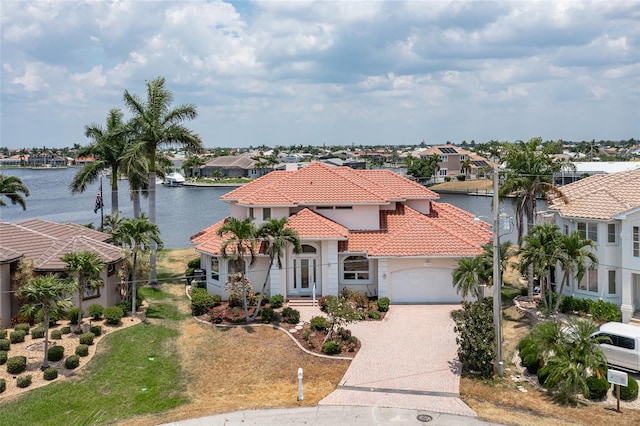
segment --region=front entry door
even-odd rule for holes
[[[313,286],[316,281],[316,275],[317,262],[316,258],[301,257],[299,258],[294,258],[293,275],[291,284],[290,293],[293,296],[310,296],[313,290]]]

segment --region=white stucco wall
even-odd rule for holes
[[[430,200],[407,200],[406,205],[410,207],[415,210],[424,214],[429,214],[430,212]]]
[[[379,230],[379,205],[354,205],[352,209],[314,209],[317,213],[334,221],[352,230]]]

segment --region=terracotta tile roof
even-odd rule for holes
[[[110,239],[109,235],[98,231],[92,230],[81,225],[70,223],[60,224],[39,219],[34,219],[17,223],[0,222],[0,241],[2,241],[2,250],[9,250],[19,253],[27,259],[33,260],[37,270],[63,270],[65,265],[53,256],[61,256],[66,253],[79,250],[87,250],[97,252],[105,262],[110,263],[122,259],[121,249],[105,242]]]
[[[483,224],[474,224],[473,216],[451,205],[432,203],[432,213],[426,216],[406,206],[399,204],[396,210],[384,210],[380,212],[382,229],[378,231],[351,231],[348,242],[339,243],[339,251],[366,252],[369,257],[392,256],[471,256],[481,253],[481,245],[490,242],[492,234]]]
[[[230,217],[227,217],[216,223],[190,239],[192,243],[200,244],[196,246],[196,250],[206,253],[217,255],[222,254],[222,246],[225,241],[231,237],[231,234],[224,234],[221,236],[217,235],[218,230],[225,222]],[[258,243],[255,248],[255,253],[265,253],[266,248],[263,244]],[[227,247],[226,254],[231,256],[232,252],[230,247]]]
[[[327,218],[308,209],[304,209],[288,218],[287,227],[296,230],[300,239],[313,239],[317,240],[324,239],[344,240],[348,238],[349,234],[349,230],[345,227]]]
[[[19,259],[22,255],[22,254],[7,247],[0,246],[0,264],[5,263],[9,263]]]
[[[561,187],[568,201],[566,203],[561,199],[552,200],[548,209],[559,210],[562,216],[569,217],[606,220],[635,208],[640,208],[640,169],[616,173],[595,175]]]
[[[355,170],[348,167],[333,167],[319,162],[315,162],[299,170],[272,172],[222,196],[223,201],[236,201],[242,205],[273,206],[321,205],[326,204],[336,205],[373,204],[383,205],[395,200],[416,199],[437,199],[438,195],[426,188],[387,170]]]

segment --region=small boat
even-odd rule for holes
[[[170,186],[176,186],[183,185],[185,182],[185,177],[180,174],[181,173],[175,172],[174,172],[167,174],[165,177],[164,184]]]

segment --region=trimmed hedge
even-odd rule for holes
[[[215,297],[215,296],[208,293],[206,289],[198,288],[192,288],[191,293],[191,302],[192,314],[195,316],[200,316],[206,314],[210,309],[220,305],[221,304],[221,300],[220,296]]]
[[[74,306],[67,311],[67,319],[71,325],[77,325],[78,321],[78,317],[80,310],[79,308]],[[84,317],[84,312],[82,312],[82,317]]]
[[[56,324],[60,318],[60,315],[58,310],[53,308],[50,312],[49,325],[52,326]],[[35,321],[40,324],[43,325],[44,319],[44,309],[39,309],[35,316]]]
[[[271,308],[265,308],[260,311],[261,321],[266,324],[270,323],[273,321],[274,317],[274,310]]]
[[[7,334],[8,334],[6,329],[1,329],[0,327],[0,339],[5,339],[7,338]]]
[[[88,345],[84,344],[81,344],[77,346],[75,350],[75,355],[82,357],[88,356],[89,352],[89,348]]]
[[[39,326],[34,328],[31,331],[31,335],[33,339],[40,338],[44,338],[45,332],[45,331],[44,327]]]
[[[0,350],[0,365],[5,365],[8,359],[8,352],[3,350]]]
[[[595,376],[591,376],[586,379],[586,383],[589,390],[588,398],[592,400],[601,400],[605,398],[610,387],[610,385],[606,378],[599,378]]]
[[[11,374],[19,374],[25,371],[27,366],[26,357],[22,356],[16,356],[8,359],[6,364],[7,366],[7,372]]]
[[[27,375],[25,376],[21,376],[17,378],[17,387],[20,388],[25,388],[31,385],[32,381],[32,377],[31,375]]]
[[[577,298],[570,296],[563,296],[560,301],[559,310],[562,313],[570,313],[577,312],[592,315],[595,321],[612,322],[616,322],[621,320],[621,312],[617,305],[601,300],[595,301],[588,299]]]
[[[280,294],[272,295],[269,299],[269,303],[271,307],[271,308],[276,309],[280,308],[283,306],[284,302],[284,296]]]
[[[3,338],[1,339],[0,340],[0,351],[8,351],[10,350],[10,346],[11,344],[9,340]]]
[[[43,378],[48,381],[56,379],[58,376],[58,370],[54,367],[47,367],[43,372]]]
[[[292,324],[296,324],[299,322],[300,318],[300,312],[297,310],[290,307],[285,307],[282,312],[283,318],[287,323]]]
[[[379,320],[380,318],[380,314],[378,311],[374,310],[369,310],[367,314],[369,318],[373,319],[374,320]]]
[[[3,393],[6,389],[6,381],[3,377],[1,380],[0,378],[0,393]]]
[[[90,316],[95,320],[99,320],[102,316],[104,312],[104,309],[102,305],[96,303],[89,306],[88,311]]]
[[[390,299],[387,297],[382,297],[377,300],[377,306],[379,311],[382,312],[387,312],[389,308],[390,303]]]
[[[80,344],[93,345],[95,336],[93,333],[89,332],[90,333],[85,333],[80,336],[79,338],[79,342]]]
[[[628,401],[636,399],[638,395],[638,382],[634,378],[629,376],[628,379],[628,386],[625,387],[623,386],[620,387],[620,398],[623,400]]]
[[[120,321],[124,315],[123,309],[118,306],[112,306],[105,309],[103,313],[105,319],[108,324],[116,325],[120,323]]]
[[[26,332],[23,330],[17,330],[15,331],[10,333],[10,342],[13,343],[20,343],[25,341]]]
[[[322,345],[322,352],[328,355],[332,355],[339,354],[341,351],[341,344],[340,342],[331,340],[326,342]]]
[[[49,348],[48,349],[47,359],[50,361],[54,362],[62,360],[64,356],[64,347],[59,345],[56,345]]]
[[[52,330],[50,334],[51,339],[56,340],[61,340],[62,338],[62,330]]]
[[[60,330],[62,334],[70,334],[71,332],[71,330],[69,326],[65,326],[60,329]]]
[[[65,368],[70,369],[74,369],[78,367],[80,362],[80,359],[78,355],[74,355],[67,357],[65,361]]]
[[[27,333],[28,334],[31,327],[30,324],[26,323],[18,323],[20,324],[16,324],[14,328],[14,331],[24,331],[26,336]]]
[[[96,326],[92,326],[91,325],[90,332],[96,336],[100,336],[102,333],[102,329],[100,325],[94,325]]]
[[[330,325],[328,321],[325,317],[320,316],[316,316],[310,319],[310,327],[312,330],[323,331],[321,330],[326,330]]]

